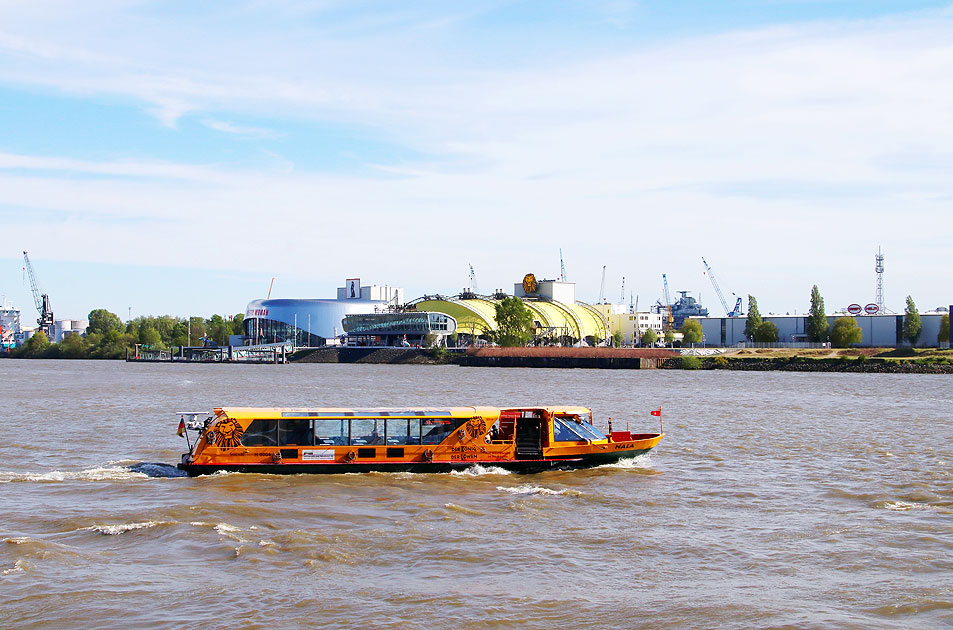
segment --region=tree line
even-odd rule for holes
[[[22,347],[12,350],[10,356],[28,358],[75,358],[117,359],[125,357],[127,348],[140,344],[150,349],[165,350],[178,346],[227,345],[229,335],[243,334],[244,313],[226,317],[216,314],[208,318],[196,317],[183,318],[171,316],[141,316],[124,323],[119,316],[105,309],[95,309],[88,314],[89,324],[85,335],[70,334],[59,343],[52,343],[44,332],[36,331]]]
[[[817,343],[830,342],[834,348],[845,348],[863,342],[863,333],[856,320],[853,316],[838,317],[831,326],[827,321],[824,301],[816,284],[811,290],[810,307],[806,321],[805,332],[811,341]],[[753,296],[748,295],[748,315],[745,328],[745,336],[753,342],[778,342],[778,330],[776,325],[771,322],[763,320],[758,309],[757,301]],[[922,324],[919,312],[912,297],[907,295],[902,327],[902,338],[912,344],[917,342],[922,331]],[[937,340],[938,343],[949,342],[949,313],[943,315]]]

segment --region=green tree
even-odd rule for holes
[[[624,336],[621,331],[617,331],[612,334],[612,343],[613,347],[621,347],[624,342]]]
[[[156,349],[162,345],[162,340],[158,331],[153,326],[146,326],[139,329],[139,343],[149,346]]]
[[[763,321],[754,331],[753,340],[760,343],[773,343],[778,341],[779,337],[777,326],[773,322],[767,321]]]
[[[749,294],[748,297],[748,314],[745,327],[744,334],[747,339],[753,340],[754,336],[754,332],[763,321],[755,297]]]
[[[697,320],[691,319],[686,319],[681,327],[680,331],[683,335],[683,339],[685,343],[701,343],[703,338],[702,326]]]
[[[920,316],[912,297],[908,295],[906,299],[906,306],[903,321],[902,332],[903,338],[912,344],[915,344],[921,333],[922,325]]]
[[[90,347],[87,339],[79,334],[70,334],[63,339],[59,346],[59,353],[61,357],[65,358],[76,359],[88,357]]]
[[[204,319],[200,317],[190,317],[187,323],[187,328],[190,327],[189,339],[186,345],[193,346],[201,345],[198,343],[206,334],[205,323]],[[269,342],[273,339],[262,339],[263,342]]]
[[[497,328],[497,339],[501,346],[519,346],[527,344],[531,338],[531,331],[533,324],[532,312],[525,306],[520,298],[514,296],[503,299],[495,305],[495,312]]]
[[[41,330],[37,330],[26,342],[18,355],[29,358],[41,358],[49,349],[51,344],[46,334]]]
[[[221,345],[227,345],[228,337],[231,332],[230,326],[221,315],[215,314],[205,321],[207,335],[211,342]]]
[[[809,337],[812,342],[824,342],[828,340],[829,332],[829,325],[826,318],[824,301],[816,284],[812,287],[811,300],[811,305],[806,324],[806,331]]]
[[[179,320],[173,328],[170,346],[185,346],[189,345],[188,336],[188,323],[184,320]]]
[[[854,317],[843,317],[836,319],[830,333],[831,342],[834,347],[839,348],[846,348],[853,344],[857,344],[861,342],[863,338],[863,334]]]
[[[137,337],[133,337],[131,333],[123,333],[113,330],[103,335],[91,352],[91,356],[95,358],[110,359],[121,358],[125,356],[126,348],[133,346]]]
[[[664,331],[663,339],[666,344],[670,345],[674,342],[675,338],[674,331],[668,329]]]
[[[244,314],[240,313],[233,316],[233,318],[230,323],[231,325],[231,334],[236,335],[240,335],[244,334],[244,326],[243,328]]]
[[[649,328],[642,333],[641,339],[641,343],[646,346],[654,346],[657,340],[657,334],[653,329]]]
[[[89,313],[88,318],[89,324],[87,328],[87,334],[94,333],[105,334],[111,330],[122,331],[124,326],[119,316],[105,309],[94,309]]]
[[[939,330],[937,339],[938,343],[950,341],[950,314],[948,313],[942,316]]]

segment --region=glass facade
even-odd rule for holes
[[[404,312],[394,312],[359,314],[349,314],[345,316],[343,325],[348,337],[348,344],[375,346],[394,346],[421,345],[428,335],[446,336],[456,331],[456,319],[443,313],[416,311],[406,311]]]
[[[273,343],[294,342],[295,346],[304,347],[317,347],[325,345],[325,339],[293,325],[278,320],[259,318],[246,319],[243,323],[245,338],[250,345]]]
[[[449,334],[456,329],[455,320],[444,313],[407,311],[395,313],[347,314],[344,320],[344,328],[347,333],[359,335],[401,335],[405,334],[422,335],[437,333]]]

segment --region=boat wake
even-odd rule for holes
[[[186,477],[187,473],[170,464],[151,462],[140,462],[127,467],[130,471],[143,474],[149,477],[167,478],[168,477]]]
[[[553,495],[580,496],[583,494],[577,490],[567,489],[556,490],[539,486],[525,485],[513,487],[498,486],[497,489],[504,492],[515,495]]]
[[[633,469],[652,469],[652,453],[646,453],[630,458],[621,459],[615,462],[598,466],[597,468]]]
[[[449,473],[450,475],[459,476],[472,476],[495,475],[511,475],[512,472],[496,466],[484,466],[479,464],[475,464],[463,470],[454,470]]]
[[[76,471],[19,472],[11,471],[0,471],[0,483],[25,482],[46,482],[87,481],[120,481],[136,479],[144,479],[152,477],[185,477],[186,473],[169,464],[144,462],[129,465],[120,465],[112,463],[102,466]]]

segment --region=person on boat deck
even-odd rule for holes
[[[374,427],[367,441],[367,444],[382,444],[383,440],[379,433],[378,428],[376,421]]]

